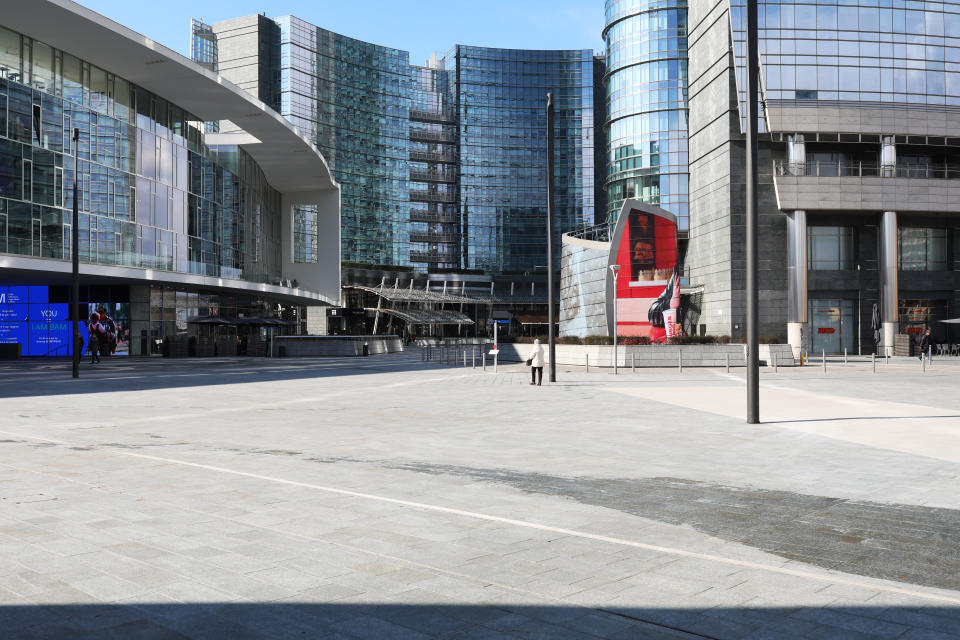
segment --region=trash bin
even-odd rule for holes
[[[366,341],[363,345],[362,350],[362,356],[366,357],[369,356],[369,345]]]

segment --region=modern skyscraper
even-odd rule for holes
[[[274,77],[277,102],[280,113],[312,138],[323,151],[343,191],[343,259],[347,267],[390,273],[397,269],[420,273],[469,274],[486,282],[508,273],[527,281],[546,261],[546,92],[553,91],[556,104],[556,210],[558,230],[593,224],[597,202],[595,151],[597,130],[594,108],[595,56],[590,50],[527,51],[455,46],[447,55],[421,66],[410,65],[408,53],[338,35],[292,16],[276,17],[276,39],[268,47],[251,37],[241,45],[238,34],[267,32],[263,15],[216,22],[220,72],[245,87],[245,78]]]
[[[626,198],[635,198],[643,202],[660,206],[677,216],[681,236],[685,236],[689,226],[688,194],[687,111],[687,2],[683,0],[607,0],[603,36],[606,42],[606,75],[604,81],[607,99],[607,217],[614,219]]]

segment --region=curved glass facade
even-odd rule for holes
[[[683,232],[689,228],[688,191],[687,97],[687,2],[678,0],[608,0],[606,4],[606,25],[604,32],[607,55],[606,89],[607,95],[607,218],[613,222],[625,198],[636,198],[662,207],[677,216],[679,229]]]
[[[280,280],[280,194],[266,182],[261,170],[241,148],[206,146],[202,121],[172,103],[99,67],[38,41],[0,27],[0,252],[61,260],[70,259],[75,152],[78,156],[80,261],[263,282]],[[78,150],[73,148],[72,128],[79,128]]]
[[[355,40],[318,27],[292,16],[283,16],[275,20],[280,29],[280,112],[314,140],[327,160],[336,179],[341,185],[342,261],[355,263],[406,265],[410,263],[409,227],[409,150],[410,66],[407,52]]]
[[[562,231],[594,224],[594,173],[593,52],[588,50],[564,51],[533,51],[457,46],[453,56],[458,86],[458,123],[460,150],[460,214],[466,225],[464,268],[496,272],[529,270],[545,263],[546,195],[546,93],[553,91],[555,120],[555,226]]]

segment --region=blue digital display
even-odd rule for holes
[[[72,342],[70,338],[72,324],[69,318],[69,305],[64,303],[49,303],[49,292],[47,286],[0,286],[0,343],[20,343],[22,356],[69,356],[72,352]],[[86,328],[81,322],[80,331],[85,343],[88,338]]]

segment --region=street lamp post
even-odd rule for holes
[[[758,146],[758,83],[759,69],[757,7],[757,0],[746,0],[747,72],[746,185],[745,238],[745,283],[747,358],[747,424],[759,424],[759,417],[758,296],[758,224],[757,201],[758,168],[757,164]]]
[[[556,349],[554,297],[554,259],[553,255],[554,241],[553,223],[554,205],[553,193],[554,181],[554,138],[553,123],[554,119],[553,98],[553,93],[548,91],[547,96],[546,122],[547,132],[547,161],[546,165],[547,179],[547,279],[548,325],[549,382],[556,382]]]
[[[81,355],[78,343],[79,329],[79,237],[78,188],[79,156],[78,152],[79,128],[74,128],[72,134],[74,149],[74,175],[71,241],[72,255],[72,295],[71,299],[72,329],[72,377],[76,379],[79,375],[79,366]]]
[[[609,266],[613,279],[613,349],[614,371],[616,376],[618,373],[618,335],[617,312],[618,301],[617,296],[617,283],[618,275],[621,265],[614,264]]]

